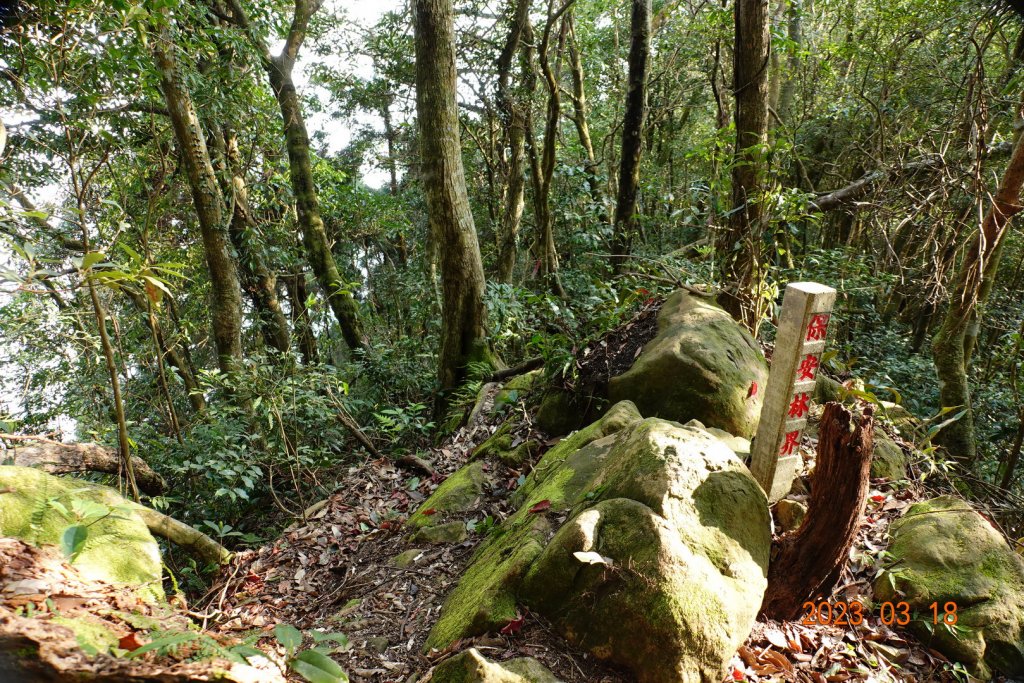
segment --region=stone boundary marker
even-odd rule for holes
[[[828,325],[836,296],[836,289],[812,282],[789,283],[786,287],[773,356],[758,428],[751,449],[751,472],[773,503],[787,495],[802,463],[800,452],[800,439],[807,420],[821,356],[824,350]]]

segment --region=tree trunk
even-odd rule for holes
[[[456,96],[456,66],[452,0],[413,0],[414,21],[417,120],[421,149],[421,171],[428,212],[430,230],[439,244],[442,293],[443,297],[441,343],[439,355],[439,378],[438,413],[446,406],[448,392],[460,385],[466,375],[467,365],[475,361],[494,362],[485,337],[484,276],[478,242],[464,177]]]
[[[798,616],[805,601],[828,597],[848,559],[849,551],[854,541],[867,498],[873,442],[873,425],[872,406],[867,406],[858,424],[853,424],[852,414],[839,403],[827,403],[821,420],[817,460],[813,476],[807,515],[799,529],[782,535],[774,546],[768,572],[768,587],[761,606],[761,615],[769,619],[792,620]]]
[[[213,333],[218,356],[218,364],[222,372],[229,373],[237,368],[242,356],[241,332],[242,322],[240,287],[235,263],[231,256],[230,241],[222,219],[222,198],[191,96],[183,82],[174,52],[175,44],[171,39],[168,16],[165,10],[162,19],[164,23],[156,39],[151,41],[168,110],[190,187],[199,222],[207,265],[211,280],[211,308],[213,323]]]
[[[297,339],[300,352],[304,366],[316,363],[319,358],[317,345],[306,304],[308,297],[306,286],[306,274],[301,272],[294,275],[286,276],[285,281],[286,290],[288,295],[292,328]]]
[[[297,214],[307,258],[338,322],[344,339],[351,349],[362,349],[367,341],[358,314],[357,306],[345,280],[341,276],[332,253],[319,208],[318,197],[313,177],[308,138],[300,103],[291,75],[293,60],[274,59],[270,74],[272,88],[278,101],[285,127],[291,182],[296,201]]]
[[[631,22],[631,42],[628,65],[628,81],[622,138],[618,193],[614,221],[612,252],[612,264],[615,272],[620,272],[630,254],[636,229],[637,198],[639,185],[640,165],[647,108],[647,82],[649,70],[652,3],[648,0],[633,0]]]
[[[541,70],[548,92],[543,143],[540,161],[539,175],[536,179],[535,219],[537,226],[536,255],[539,263],[538,271],[556,296],[565,297],[558,274],[559,264],[554,237],[554,225],[550,194],[556,160],[556,147],[560,115],[560,88],[556,71],[551,65],[549,57],[550,37],[554,25],[571,7],[573,0],[566,0],[559,10],[553,11],[554,0],[549,0],[547,19],[537,54]],[[559,61],[565,39],[567,26],[563,20],[560,32],[557,52]]]
[[[296,59],[305,37],[309,21],[322,4],[322,0],[294,0],[294,14],[282,51],[277,57],[272,56],[266,43],[255,33],[247,15],[238,0],[228,0],[231,13],[230,19],[245,31],[259,53],[281,113],[287,146],[291,184],[296,204],[297,215],[307,259],[339,325],[347,345],[352,349],[363,349],[367,342],[358,313],[357,304],[340,273],[333,255],[319,207],[319,200],[313,176],[310,146],[300,100],[292,76]]]
[[[571,69],[573,113],[571,118],[576,128],[580,143],[586,155],[584,167],[591,199],[597,210],[597,217],[601,224],[608,224],[608,209],[598,176],[598,165],[588,122],[588,111],[581,53],[575,32],[573,16],[569,15],[566,19],[569,23],[569,40],[568,45]]]
[[[770,55],[768,0],[736,0],[735,13],[734,79],[735,117],[736,138],[732,175],[732,209],[727,228],[721,235],[717,246],[723,284],[729,287],[720,301],[731,314],[752,330],[757,330],[765,305],[760,293],[765,265],[763,244],[764,214],[760,196],[762,190],[768,114],[768,67]]]
[[[781,83],[776,113],[780,124],[784,125],[791,122],[801,59],[800,53],[803,48],[802,12],[801,0],[788,0],[786,5],[787,30],[789,42],[786,49],[787,55],[785,74],[781,74]]]
[[[966,411],[962,417],[943,428],[936,437],[936,442],[945,447],[956,461],[968,467],[974,463],[977,453],[975,426],[967,368],[966,341],[972,313],[990,287],[989,282],[996,277],[997,255],[1008,230],[1011,218],[1024,208],[1020,203],[1021,190],[1024,183],[1024,135],[1016,140],[1010,160],[974,241],[960,264],[944,320],[932,341],[933,357],[939,381],[940,399],[942,407],[958,407]]]
[[[204,413],[206,409],[205,398],[189,364],[175,344],[168,342],[158,319],[150,314],[150,307],[144,293],[124,287],[121,291],[125,293],[144,316],[147,324],[150,328],[167,363],[174,367],[182,381],[189,400],[196,413]]]
[[[225,196],[230,198],[232,211],[229,227],[230,239],[238,254],[246,292],[252,302],[258,325],[267,346],[284,355],[290,352],[290,342],[288,324],[280,305],[276,289],[276,279],[267,267],[253,233],[255,226],[248,202],[248,193],[241,165],[237,143],[237,137],[232,130],[221,130],[219,126],[212,126],[211,145],[215,149],[217,165],[222,166],[220,176],[222,188]]]
[[[519,54],[524,34],[532,34],[529,24],[530,0],[516,0],[513,4],[508,37],[497,62],[498,74],[497,103],[501,122],[507,133],[508,155],[505,166],[506,181],[501,225],[498,238],[498,250],[495,280],[501,283],[510,283],[516,265],[518,250],[518,238],[524,206],[525,178],[525,143],[527,119],[523,108],[532,106],[531,101],[522,102],[521,93],[511,93],[509,83],[513,59]],[[522,57],[522,75],[524,81],[530,77],[527,71],[533,67],[529,60]]]

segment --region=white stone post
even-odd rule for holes
[[[807,420],[821,356],[824,349],[828,324],[836,296],[835,289],[813,282],[790,283],[785,291],[768,381],[757,432],[751,447],[751,472],[773,503],[786,496],[801,465],[800,439]]]

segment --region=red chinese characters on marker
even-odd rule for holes
[[[794,395],[789,407],[788,412],[788,418],[802,418],[806,416],[809,411],[810,395],[805,392],[801,392]]]
[[[809,342],[814,341],[820,341],[825,339],[827,332],[827,328],[830,316],[830,314],[814,314],[809,324],[805,340]]]
[[[797,381],[810,380],[815,379],[816,371],[819,365],[819,361],[818,357],[812,354],[809,354],[803,358],[797,370],[798,374]]]
[[[797,451],[799,447],[800,430],[796,430],[786,433],[784,441],[780,450],[780,455],[791,455]]]

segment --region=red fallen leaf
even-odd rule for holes
[[[422,511],[421,514],[425,516],[429,516],[433,515],[437,513],[437,510],[433,508],[429,508],[427,509]]]
[[[551,506],[551,501],[546,499],[537,503],[530,508],[528,512],[534,514],[548,510]]]
[[[141,647],[146,644],[146,639],[140,637],[137,632],[132,632],[120,638],[118,648],[129,651],[133,651]]]
[[[512,635],[519,632],[522,628],[525,622],[525,616],[517,613],[517,617],[506,624],[500,631],[501,634],[506,635]]]
[[[747,397],[748,399],[753,397],[757,395],[758,391],[758,385],[756,381],[752,381],[752,382],[748,390]]]
[[[745,680],[745,674],[738,667],[734,667],[731,673],[732,678],[737,681],[741,681]]]

